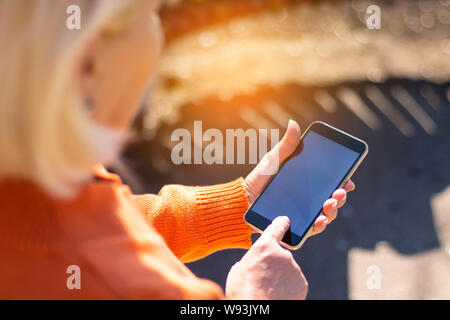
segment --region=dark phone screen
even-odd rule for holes
[[[297,151],[282,167],[250,209],[254,212],[271,221],[277,217],[283,215],[289,217],[291,225],[290,231],[302,238],[311,225],[314,219],[322,209],[324,201],[329,198],[358,159],[361,154],[325,137],[313,131],[308,131]],[[299,243],[289,243],[294,246]]]

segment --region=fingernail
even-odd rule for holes
[[[289,223],[289,218],[286,216],[280,216],[276,218],[276,220],[280,220],[284,223]]]

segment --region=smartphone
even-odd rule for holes
[[[335,190],[343,186],[356,170],[368,152],[368,145],[363,141],[320,121],[316,121],[311,124],[303,134],[297,148],[280,166],[277,173],[273,176],[262,192],[246,212],[244,218],[247,224],[260,233],[278,216],[288,216],[290,220],[290,228],[284,236],[281,242],[285,247],[294,250],[300,248],[312,230],[315,220],[322,212],[322,208],[325,201],[330,198]]]

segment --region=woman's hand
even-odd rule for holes
[[[261,236],[246,253],[241,260],[232,267],[228,275],[226,283],[226,296],[230,299],[280,299],[284,300],[291,299],[305,299],[308,291],[308,283],[300,268],[294,259],[291,252],[281,247],[279,243],[290,226],[288,217],[277,217],[266,229]]]
[[[270,151],[262,159],[255,168],[246,178],[244,182],[250,203],[253,203],[256,198],[262,191],[272,176],[269,173],[268,166],[281,163],[293,153],[299,143],[301,135],[301,131],[297,122],[290,119],[286,133],[279,143]],[[338,209],[344,205],[346,201],[347,192],[354,190],[355,186],[353,182],[350,180],[346,182],[343,188],[335,191],[330,199],[326,200],[323,206],[323,213],[316,219],[312,233],[309,235],[314,235],[323,231],[327,225],[336,218]]]

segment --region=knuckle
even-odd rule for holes
[[[270,241],[260,241],[262,242],[255,243],[255,244],[252,248],[255,255],[257,255],[262,259],[264,259],[272,255],[273,251],[273,246]]]
[[[261,160],[260,165],[261,169],[265,169],[269,167],[270,167],[272,157],[269,150],[269,152],[265,154]]]
[[[263,158],[265,158],[265,160],[270,162],[271,161],[273,160],[274,156],[274,149],[272,149],[264,155]]]
[[[279,153],[277,149],[278,148],[273,148],[273,149],[266,153],[263,157],[263,163],[268,167],[272,166],[278,163],[279,161]]]
[[[274,260],[278,263],[283,265],[287,266],[292,264],[293,258],[292,254],[288,251],[282,248],[277,244],[278,248],[277,249],[273,251],[272,258]]]
[[[275,239],[268,239],[263,241],[256,246],[255,249],[256,254],[258,254],[262,260],[276,260],[281,262],[285,260],[292,259],[292,256],[290,252],[282,248]]]
[[[262,239],[260,237],[260,241],[256,242],[254,246],[257,251],[263,251],[261,252],[267,251],[271,248],[269,239],[266,238]]]
[[[282,252],[281,253],[281,257],[284,261],[289,262],[293,261],[294,259],[292,253],[289,251],[281,248]]]

